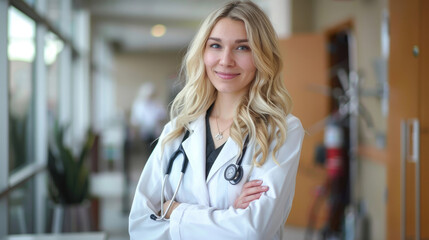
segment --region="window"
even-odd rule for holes
[[[58,97],[59,83],[60,71],[59,73],[60,62],[59,53],[63,50],[64,44],[56,35],[51,32],[45,35],[45,47],[44,58],[46,66],[47,88],[47,100],[48,120],[58,119]]]
[[[13,7],[10,7],[8,17],[8,49],[9,71],[9,168],[11,173],[21,168],[32,161],[33,151],[32,140],[34,123],[33,118],[33,84],[34,72],[35,46],[35,33],[36,25],[34,21]]]
[[[72,59],[72,52],[77,61],[83,56],[74,46],[69,36],[73,26],[72,16],[74,11],[71,0],[14,0],[0,1],[0,132],[5,134],[0,134],[0,159],[6,159],[0,166],[0,239],[4,239],[8,234],[22,234],[43,233],[51,230],[48,221],[53,209],[49,204],[46,166],[48,143],[48,129],[52,119],[69,119],[63,116],[70,116],[72,109],[63,102],[71,103],[72,75],[75,63]],[[87,29],[90,21],[85,21],[82,29]],[[88,74],[82,73],[86,79]]]
[[[32,178],[24,184],[17,188],[12,191],[8,196],[9,208],[8,206],[9,222],[9,234],[23,234],[30,233],[34,232],[34,221],[37,219],[34,219],[34,198],[32,197],[34,194],[34,178]]]

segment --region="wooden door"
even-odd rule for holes
[[[420,226],[420,233],[421,239],[429,239],[429,210],[428,206],[429,198],[429,189],[426,185],[429,181],[429,174],[428,161],[429,157],[428,146],[429,140],[428,135],[429,101],[428,96],[429,86],[428,82],[429,74],[428,70],[429,64],[429,38],[427,29],[429,29],[429,0],[389,0],[391,22],[390,31],[389,82],[390,86],[390,111],[388,123],[388,180],[387,223],[387,239],[400,239],[403,232],[406,239],[416,239],[416,203],[415,194],[416,190],[415,171],[416,163],[408,161],[406,165],[407,170],[405,182],[406,190],[405,198],[401,200],[401,172],[401,134],[401,121],[409,119],[418,119],[420,123],[420,172]],[[401,203],[404,199],[406,215],[402,216],[401,211]],[[401,216],[404,217],[403,231],[401,234]],[[405,142],[410,140],[405,138]]]
[[[294,105],[292,113],[300,119],[305,129],[309,130],[313,125],[327,116],[329,111],[328,103],[329,97],[324,95],[320,92],[313,90],[319,87],[329,87],[328,82],[327,57],[325,39],[321,34],[299,34],[280,41],[280,46],[284,64],[283,68],[285,84],[292,97]],[[324,168],[315,164],[314,158],[316,145],[323,142],[323,129],[319,129],[321,130],[305,136],[301,153],[301,157],[296,182],[295,196],[291,212],[286,224],[302,227],[306,227],[308,223],[309,219],[310,210],[316,196],[316,190],[325,183],[326,174]],[[324,222],[326,217],[326,205],[322,205],[318,212],[316,227],[320,228]]]
[[[420,136],[421,156],[420,158],[421,178],[421,239],[429,240],[429,175],[429,101],[429,0],[421,0],[420,3],[420,47],[420,59],[419,94],[419,116],[421,127]]]

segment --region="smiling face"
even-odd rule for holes
[[[233,20],[229,18],[221,18],[216,24],[210,34],[205,47],[204,56],[204,62],[207,75],[210,81],[217,90],[219,94],[230,94],[238,96],[242,96],[248,91],[250,84],[254,78],[256,71],[251,50],[249,45],[246,31],[244,23],[241,21]]]

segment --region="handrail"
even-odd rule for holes
[[[43,172],[46,168],[46,165],[45,165],[38,163],[31,163],[33,164],[29,164],[11,175],[9,179],[8,185],[5,189],[1,189],[0,192],[0,199],[7,196],[10,192],[18,187],[39,173]]]

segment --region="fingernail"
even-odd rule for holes
[[[266,186],[262,186],[262,187],[263,190],[267,190],[269,188]]]
[[[262,180],[258,180],[257,183],[258,184],[262,184]]]

